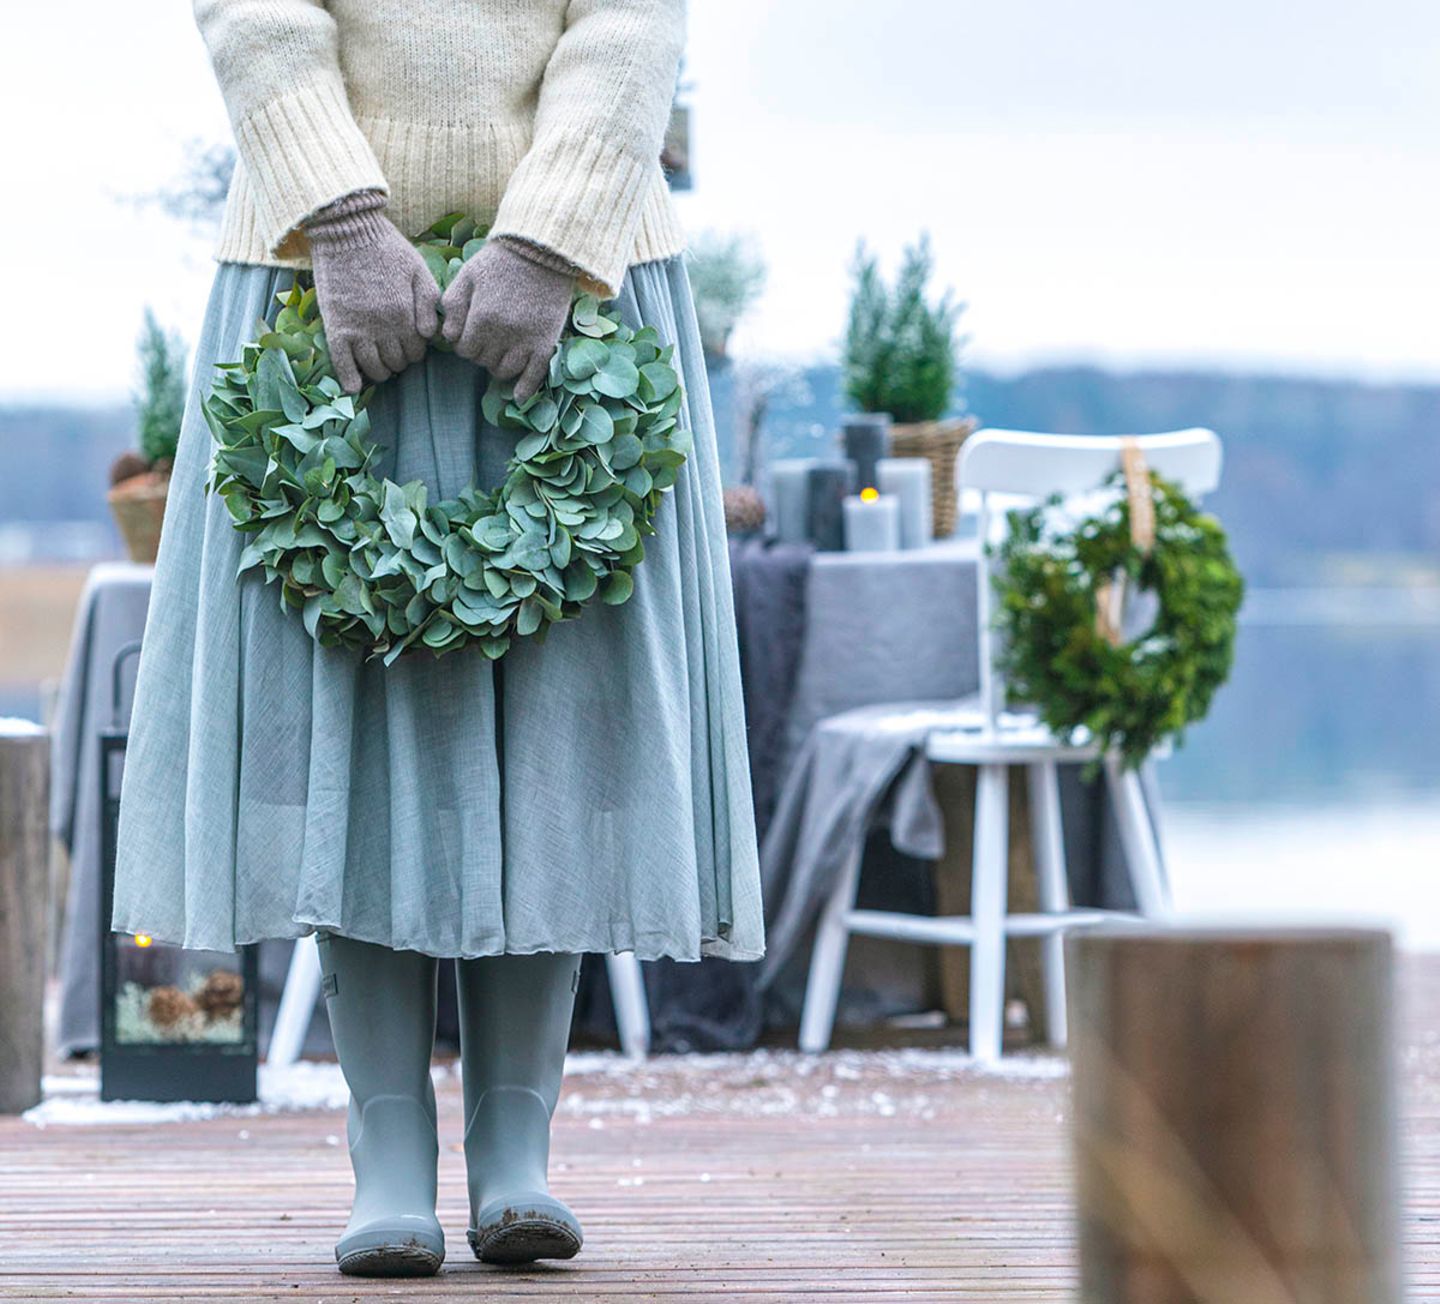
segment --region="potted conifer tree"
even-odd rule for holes
[[[888,414],[892,418],[890,449],[894,456],[928,458],[932,465],[934,534],[948,537],[955,529],[957,508],[955,464],[959,447],[976,426],[972,417],[947,417],[957,388],[961,340],[956,330],[964,305],[956,302],[948,289],[935,299],[928,292],[933,263],[928,237],[923,234],[915,244],[906,248],[895,286],[887,285],[879,270],[877,258],[861,244],[854,263],[854,282],[844,349],[844,374],[847,397],[863,412]]]
[[[135,396],[138,448],[118,455],[111,467],[108,501],[130,558],[140,562],[153,562],[156,558],[167,493],[184,410],[186,354],[181,339],[162,330],[151,311],[147,309],[138,347],[140,386]]]

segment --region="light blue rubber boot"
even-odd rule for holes
[[[351,1095],[347,1130],[356,1186],[351,1217],[335,1251],[341,1273],[363,1276],[426,1276],[436,1273],[444,1259],[444,1236],[435,1214],[438,1152],[435,1095],[429,1071],[434,1038],[437,965],[433,958],[322,933],[318,937],[327,1007],[338,1058]]]
[[[574,1257],[584,1237],[575,1213],[549,1193],[547,1177],[551,1118],[559,1096],[579,970],[578,955],[542,953],[486,957],[457,963],[466,1128],[464,1139],[471,1210],[470,1245],[482,1262],[513,1264]]]

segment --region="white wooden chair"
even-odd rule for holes
[[[322,978],[319,958],[314,936],[307,936],[296,940],[267,1050],[266,1063],[272,1067],[293,1064],[300,1056],[320,991]],[[643,1058],[648,1050],[650,1028],[642,970],[634,953],[608,954],[606,961],[622,1051],[630,1058]]]
[[[976,567],[980,682],[979,706],[957,708],[953,722],[929,730],[924,748],[931,763],[969,765],[978,768],[970,916],[936,917],[855,909],[864,838],[859,838],[824,909],[817,928],[800,1029],[800,1048],[814,1052],[829,1046],[850,934],[855,933],[920,943],[970,946],[970,1052],[981,1063],[998,1060],[1002,1048],[1006,936],[1041,937],[1050,1040],[1060,1046],[1066,1041],[1063,935],[1066,930],[1128,913],[1070,907],[1063,842],[1057,768],[1060,763],[1098,760],[1103,766],[1139,916],[1156,917],[1168,911],[1168,891],[1162,866],[1158,833],[1137,772],[1123,768],[1116,756],[1100,756],[1095,746],[1062,743],[1033,717],[1004,712],[1005,690],[996,661],[990,568],[982,545]],[[1000,430],[981,430],[961,447],[960,486],[979,493],[978,537],[982,544],[1003,533],[1007,507],[1059,494],[1070,498],[1094,491],[1119,469],[1125,442],[1137,443],[1149,467],[1197,498],[1218,486],[1222,455],[1220,439],[1208,430],[1194,429],[1133,439],[1035,434]],[[1040,912],[1008,914],[1008,766],[1026,767]]]

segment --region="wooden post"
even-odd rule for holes
[[[1387,933],[1366,930],[1158,931],[1109,927],[1070,936],[1068,962],[1077,1197],[1084,1301],[1107,1304],[1180,1304],[1199,1300],[1257,1304],[1395,1304],[1402,1298],[1398,1257],[1391,943]]]
[[[38,725],[0,719],[0,1114],[23,1112],[40,1101],[43,1054],[43,1011],[48,863],[49,739]]]

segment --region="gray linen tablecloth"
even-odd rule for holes
[[[123,669],[119,720],[114,719],[112,677],[116,654],[123,646],[142,637],[146,617],[153,567],[129,562],[105,562],[91,570],[79,602],[69,656],[57,704],[51,760],[51,829],[70,854],[70,877],[60,956],[62,986],[57,1048],[62,1056],[95,1048],[99,1040],[98,974],[99,970],[100,810],[98,732],[114,724],[127,725],[136,667],[133,660]]]
[[[954,699],[976,691],[978,684],[975,576],[976,546],[974,540],[947,540],[919,550],[881,553],[816,553],[807,590],[808,622],[788,726],[787,771],[816,724],[826,718],[854,708],[888,702]]]

